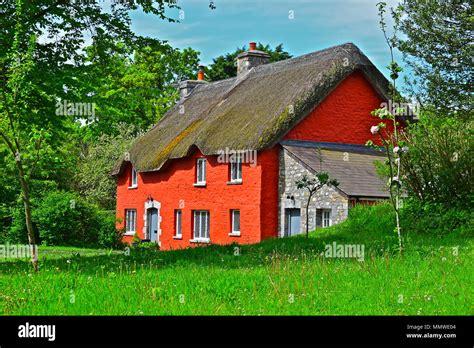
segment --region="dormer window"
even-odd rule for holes
[[[131,183],[130,188],[136,188],[138,185],[138,174],[136,170],[132,166],[131,173]]]
[[[196,179],[195,186],[205,186],[206,184],[206,159],[204,158],[198,158],[196,164]]]

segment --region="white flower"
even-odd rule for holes
[[[370,130],[373,135],[374,133],[374,135],[378,133],[379,131],[379,126],[372,126]]]
[[[400,151],[400,147],[397,146],[393,148],[393,152],[396,154],[398,154]]]
[[[408,153],[408,147],[407,146],[403,146],[402,148],[402,152],[406,153],[407,151]]]

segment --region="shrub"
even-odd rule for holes
[[[97,217],[97,225],[96,225],[98,233],[98,245],[105,248],[111,248],[118,249],[123,246],[122,240],[123,236],[123,230],[117,230],[115,226],[116,219],[115,216],[115,211],[104,211],[98,209],[96,217]]]
[[[402,159],[401,165],[405,174],[403,181],[410,197],[419,199],[425,203],[441,203],[447,208],[454,206],[469,208],[471,204],[473,195],[472,188],[474,187],[472,177],[474,143],[473,138],[473,122],[464,121],[454,118],[443,117],[433,112],[426,110],[420,115],[420,121],[410,125],[404,135],[409,148],[408,152]]]
[[[142,242],[137,244],[133,247],[139,250],[154,251],[158,251],[159,249],[159,247],[157,243],[151,242]]]
[[[452,233],[467,236],[474,236],[474,212],[457,207],[447,207],[443,204],[439,203],[423,203],[417,200],[409,200],[402,211],[402,220],[406,232],[413,232],[421,234],[428,233],[441,236]]]
[[[88,202],[76,194],[69,192],[56,191],[48,194],[42,199],[38,206],[33,212],[33,218],[38,228],[40,237],[42,244],[51,245],[73,246],[86,247],[118,247],[121,239],[121,233],[115,229],[115,218],[113,214],[109,212],[101,210],[95,205]]]

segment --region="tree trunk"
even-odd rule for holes
[[[24,205],[26,225],[27,229],[28,237],[31,253],[31,260],[35,271],[38,271],[38,259],[36,241],[32,221],[31,206],[30,202],[29,189],[29,183],[25,180],[24,175],[23,167],[21,163],[18,163],[19,174],[22,193],[22,197]]]
[[[306,238],[309,238],[309,207],[312,195],[310,194],[308,198],[308,200],[306,206]]]

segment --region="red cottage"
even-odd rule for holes
[[[266,238],[300,234],[306,227],[305,205],[307,193],[296,188],[295,181],[305,174],[311,175],[320,170],[328,172],[340,182],[339,188],[325,188],[314,197],[309,210],[309,224],[311,229],[326,227],[344,220],[350,208],[359,202],[371,202],[387,198],[387,191],[375,172],[374,162],[382,155],[364,146],[367,140],[378,141],[370,132],[370,127],[378,122],[369,114],[387,100],[388,81],[356,46],[349,43],[268,65],[268,55],[250,46],[250,50],[237,56],[237,77],[211,83],[204,81],[202,71],[196,81],[184,81],[180,84],[181,100],[165,114],[158,124],[135,142],[126,157],[114,170],[117,180],[117,209],[118,227],[125,229],[125,241],[130,242],[135,233],[142,239],[156,242],[164,249],[176,249],[201,244],[257,243]]]

